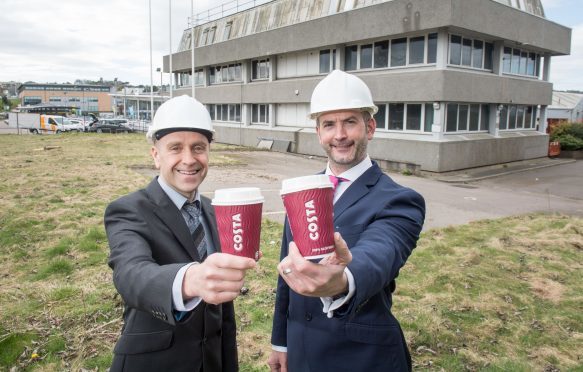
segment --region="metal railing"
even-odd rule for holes
[[[262,5],[276,0],[234,0],[216,7],[208,9],[207,11],[197,13],[193,21],[193,17],[188,17],[188,27],[190,28],[231,15],[242,11],[247,10],[259,5]]]

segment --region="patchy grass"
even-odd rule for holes
[[[146,185],[150,179],[138,171],[153,167],[143,135],[63,135],[54,136],[0,135],[0,305],[0,371],[11,369],[53,371],[84,369],[106,371],[111,363],[113,346],[121,330],[122,301],[112,285],[111,272],[106,264],[108,249],[102,220],[104,208],[111,200]],[[473,371],[529,371],[582,370],[583,351],[583,274],[583,220],[564,216],[535,214],[480,222],[426,232],[398,280],[394,312],[401,321],[412,351],[416,370]],[[258,268],[249,274],[246,284],[249,292],[236,300],[241,371],[267,371],[266,361],[270,351],[270,330],[279,255],[281,225],[263,220],[261,248],[264,254]],[[213,144],[211,166],[240,164],[235,154],[241,148]]]

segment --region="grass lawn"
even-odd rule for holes
[[[105,206],[117,197],[145,186],[150,180],[134,170],[153,166],[143,134],[112,135],[104,134],[64,134],[52,136],[0,135],[0,335],[0,371],[19,370],[59,371],[84,369],[106,371],[111,361],[111,351],[121,329],[122,301],[112,285],[111,271],[106,264],[108,248],[102,220]],[[413,355],[415,370],[473,371],[583,371],[583,220],[566,216],[536,214],[474,223],[426,232],[398,279],[394,312],[402,324]],[[281,226],[265,219],[262,228],[262,249],[264,256],[258,268],[247,277],[249,293],[236,299],[239,336],[239,351],[242,371],[267,371],[266,360],[270,351],[269,341]],[[235,147],[214,144],[211,154],[211,167],[238,163]]]

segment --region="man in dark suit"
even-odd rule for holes
[[[208,172],[208,160],[213,131],[210,116],[202,104],[187,95],[166,101],[158,110],[147,136],[152,145],[151,154],[160,173],[146,188],[125,196],[111,203],[105,211],[105,224],[111,251],[108,263],[113,270],[113,281],[124,302],[124,324],[121,336],[116,344],[111,371],[202,371],[206,372],[237,371],[236,328],[232,301],[240,292],[246,270],[255,267],[255,260],[221,253],[214,212],[209,200],[196,191]]]
[[[373,117],[377,110],[367,86],[358,77],[339,71],[333,71],[315,87],[311,102],[311,115],[316,121],[319,141],[329,157],[326,172],[336,186],[334,200],[335,252],[318,263],[304,260],[293,240],[287,220],[284,230],[272,334],[273,351],[268,361],[272,371],[312,372],[321,371],[356,371],[379,372],[411,370],[411,359],[400,325],[391,312],[392,300],[396,277],[415,246],[422,228],[425,212],[424,199],[414,191],[396,184],[367,154],[368,141],[373,139],[376,123]]]

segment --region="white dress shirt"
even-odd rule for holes
[[[174,309],[178,311],[192,311],[203,300],[199,297],[195,297],[185,303],[182,294],[182,286],[186,270],[192,265],[200,263],[198,262],[192,262],[183,266],[177,273],[173,282],[172,291],[172,297]],[[182,209],[183,205],[188,201],[188,199],[168,185],[161,175],[158,178],[158,182],[163,190],[180,211],[186,222],[188,216],[186,211]],[[200,219],[205,232],[205,237],[208,254],[213,253],[213,248],[209,239],[209,230],[203,215],[201,214]],[[197,190],[194,200],[198,200],[200,203],[200,195]]]

